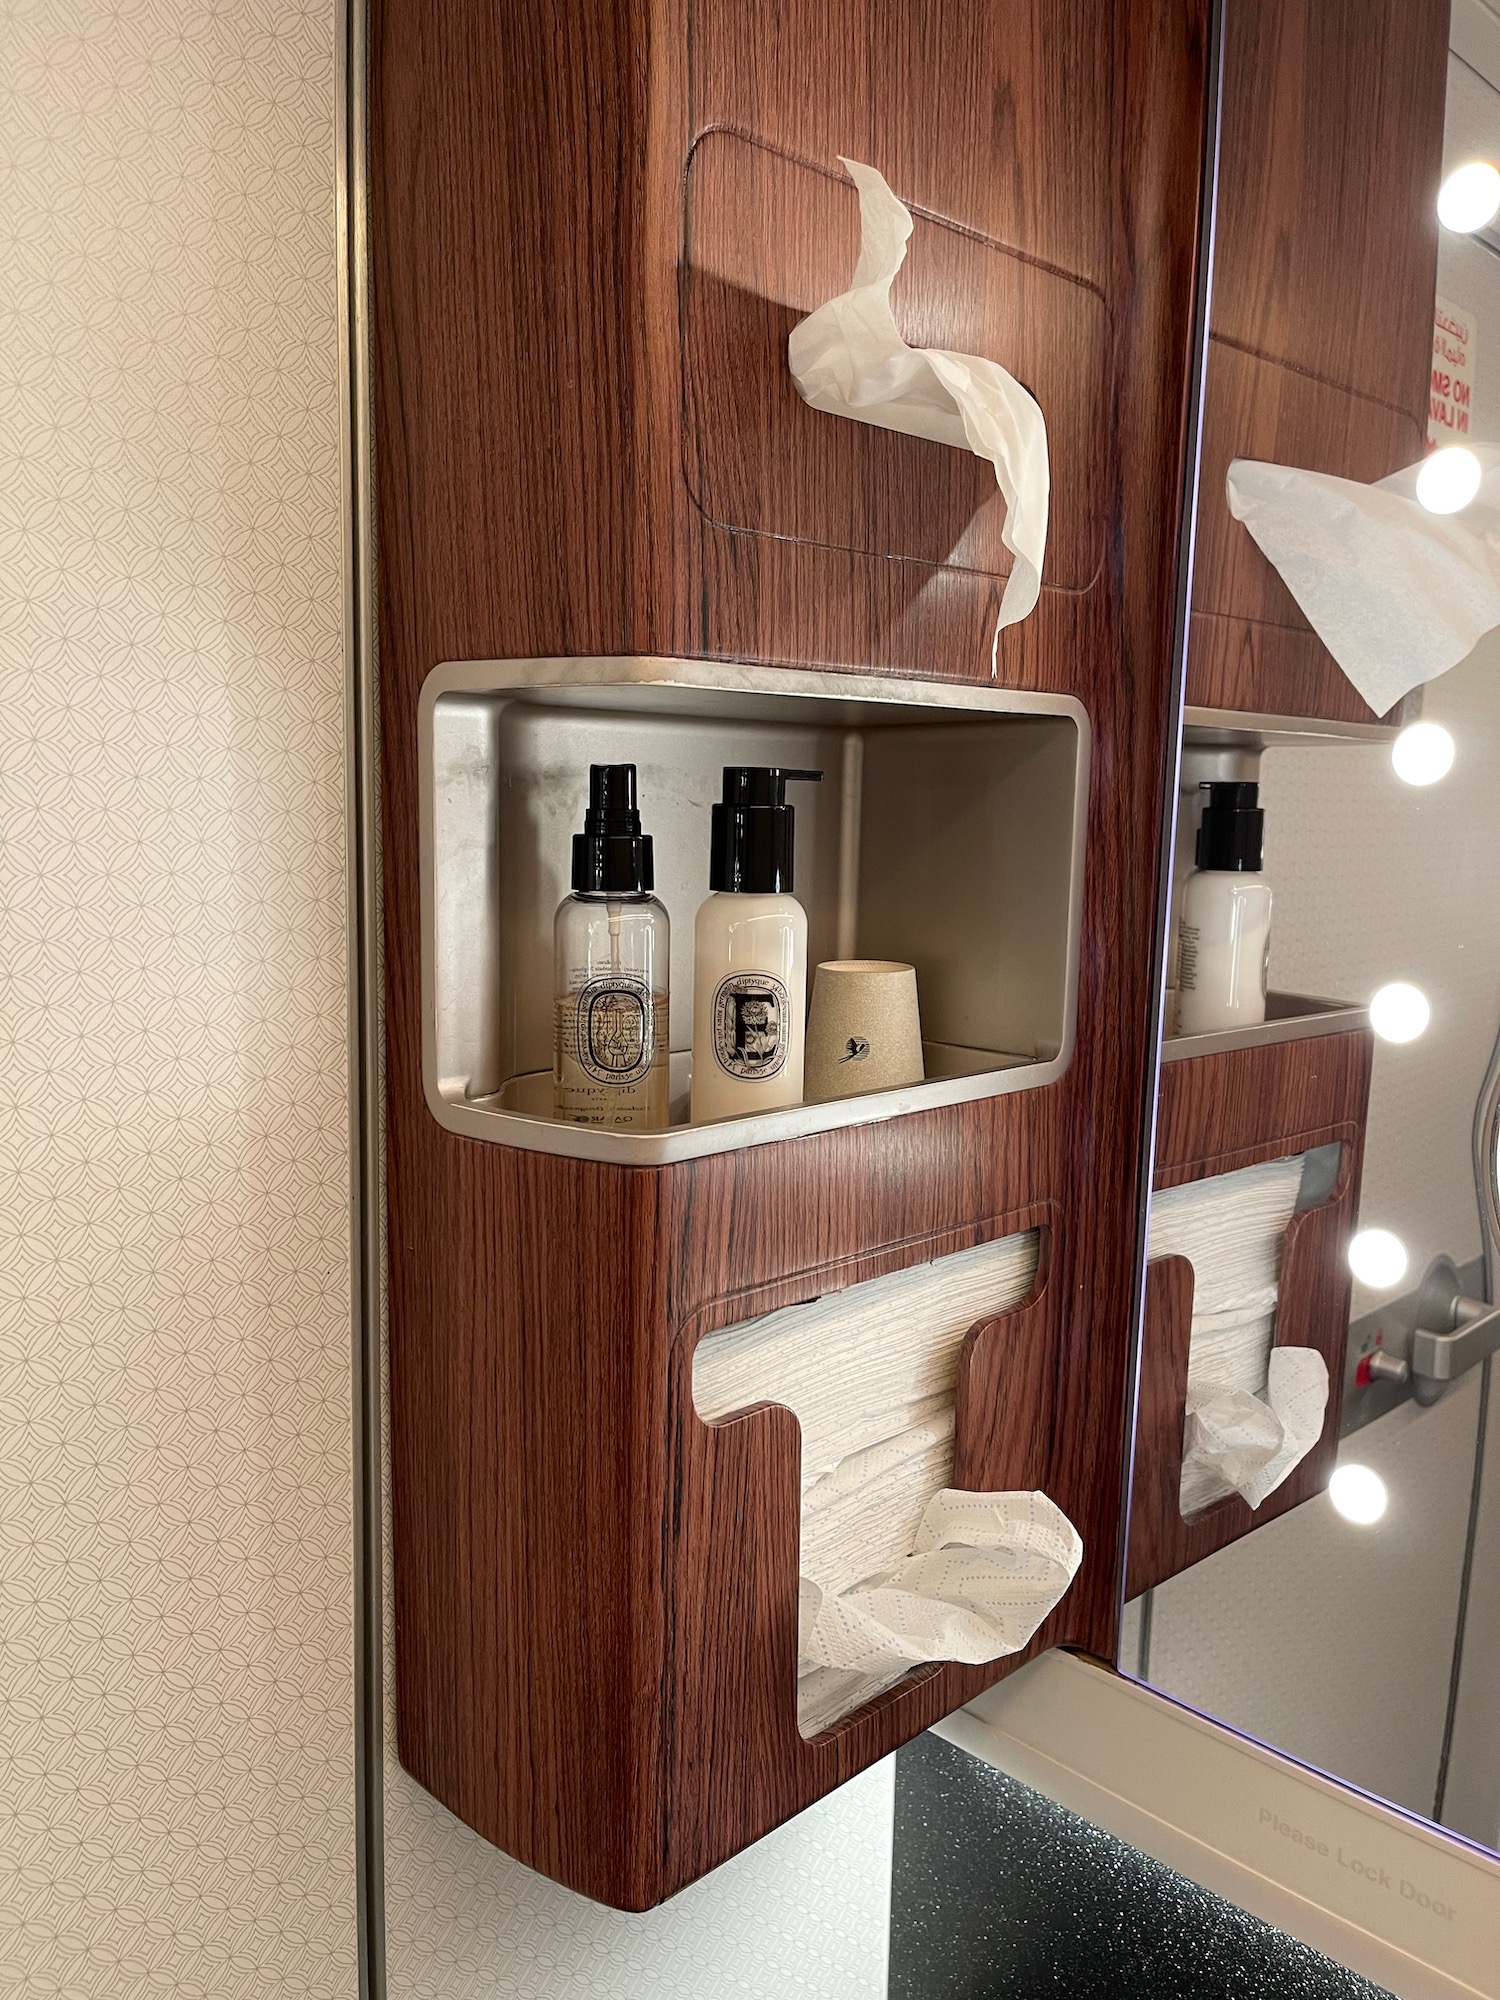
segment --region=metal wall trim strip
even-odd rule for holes
[[[383,2000],[386,1993],[384,1887],[380,1353],[383,1274],[381,1010],[378,745],[368,284],[367,19],[364,0],[336,0],[336,178],[338,246],[345,683],[353,1470],[356,1865],[359,1983],[362,2000]]]

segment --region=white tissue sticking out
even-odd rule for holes
[[[984,1663],[1021,1649],[1069,1587],[1083,1556],[1082,1540],[1061,1510],[1042,1492],[977,1493],[948,1488],[935,1493],[925,1507],[911,1553],[887,1572],[837,1593],[803,1575],[799,1592],[799,1657],[809,1665],[875,1675],[932,1660]]]
[[[959,1355],[970,1326],[1017,1306],[1033,1284],[1038,1238],[1027,1231],[707,1335],[694,1352],[692,1400],[700,1417],[711,1423],[764,1399],[791,1407],[801,1427],[798,1724],[810,1736],[903,1678],[915,1664],[933,1660],[987,1661],[1020,1649],[1064,1594],[1081,1560],[1082,1543],[1066,1517],[1041,1493],[977,1493],[953,1489],[955,1390]]]
[[[1328,1369],[1321,1353],[1307,1347],[1276,1347],[1270,1352],[1266,1398],[1189,1376],[1184,1437],[1184,1474],[1196,1468],[1214,1475],[1223,1488],[1235,1490],[1253,1509],[1259,1506],[1306,1456],[1321,1436],[1329,1389]]]
[[[890,306],[890,287],[904,261],[913,217],[874,167],[840,157],[859,192],[862,232],[860,253],[850,289],[813,311],[792,330],[788,342],[789,366],[800,393],[810,406],[833,414],[972,451],[992,464],[1007,508],[1002,540],[1016,558],[1002,597],[996,631],[1023,618],[1036,606],[1046,539],[1050,483],[1045,422],[1035,399],[996,361],[946,350],[910,348],[900,336]]]
[[[1195,1271],[1179,1506],[1185,1517],[1236,1491],[1253,1507],[1259,1506],[1306,1456],[1321,1435],[1329,1388],[1327,1365],[1314,1349],[1273,1346],[1282,1241],[1296,1205],[1305,1166],[1301,1155],[1177,1186],[1152,1196],[1148,1255],[1188,1257]]]
[[[1412,689],[1445,673],[1467,655],[1483,634],[1500,623],[1500,448],[1469,445],[1483,472],[1477,496],[1460,512],[1440,514],[1425,509],[1415,495],[1424,459],[1372,485],[1268,463],[1236,459],[1227,475],[1227,504],[1280,574],[1307,619],[1367,704],[1381,715]]]

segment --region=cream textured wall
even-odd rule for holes
[[[343,752],[332,6],[268,0],[5,0],[0,9],[0,1683],[0,1985],[8,1995],[245,2000],[355,1992]]]
[[[331,5],[0,0],[0,1682],[0,1990],[24,1996],[343,1999],[356,1993],[342,599]],[[619,1917],[540,1879],[473,1837],[399,1770],[388,1716],[386,1775],[389,1987],[398,2000],[605,1995],[884,1998],[893,1785],[887,1763],[648,1918]]]

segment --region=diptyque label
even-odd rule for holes
[[[717,985],[714,1006],[714,1053],[721,1068],[732,1077],[752,1082],[777,1076],[787,1061],[790,1037],[790,1015],[787,989],[781,981],[762,971],[731,974]]]
[[[613,973],[587,982],[576,998],[576,1057],[583,1071],[595,1081],[622,1086],[639,1080],[649,1069],[654,1056],[653,997],[649,983],[642,977],[626,973]]]

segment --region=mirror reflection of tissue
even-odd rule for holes
[[[1235,459],[1226,477],[1228,505],[1278,571],[1305,616],[1366,703],[1382,715],[1409,691],[1440,676],[1464,658],[1485,632],[1500,624],[1500,447],[1465,444],[1411,465],[1372,485],[1270,463]],[[1479,475],[1474,499],[1452,512],[1433,511],[1431,468],[1451,454],[1473,458]]]
[[[1274,1345],[1282,1247],[1312,1156],[1298,1155],[1159,1191],[1151,1198],[1149,1256],[1185,1256],[1193,1265],[1194,1279],[1179,1506],[1185,1518],[1233,1491],[1257,1508],[1298,1466],[1321,1437],[1329,1392],[1328,1365],[1315,1349]]]
[[[1269,1354],[1265,1397],[1188,1375],[1180,1508],[1185,1517],[1232,1489],[1255,1509],[1288,1478],[1321,1438],[1329,1392],[1329,1378],[1325,1358],[1317,1351],[1303,1347],[1276,1347]]]
[[[902,338],[890,308],[890,287],[902,266],[913,227],[911,214],[875,168],[841,157],[860,194],[861,247],[851,287],[812,312],[793,329],[788,341],[789,365],[800,394],[810,407],[971,451],[992,464],[1007,508],[1002,538],[1015,560],[1002,597],[996,631],[1023,619],[1036,605],[1046,540],[1050,482],[1045,421],[1035,399],[997,361],[946,350],[911,348]]]

